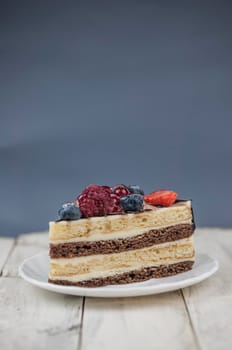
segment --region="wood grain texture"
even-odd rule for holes
[[[7,277],[18,277],[18,266],[22,263],[24,259],[28,258],[33,255],[41,252],[48,251],[48,232],[34,232],[30,234],[22,234],[16,239],[16,243],[2,271],[2,276]]]
[[[113,350],[124,349],[129,350],[176,349],[198,349],[194,337],[180,292],[173,292],[171,293],[144,297],[117,299],[104,299],[86,298],[83,323],[82,346],[82,350],[105,350],[109,349]]]
[[[25,245],[16,245],[13,249],[11,254],[8,259],[2,270],[2,276],[5,277],[17,277],[18,275],[18,269],[19,265],[23,262],[23,260],[37,253],[46,251],[45,249],[40,247],[40,246],[29,245],[23,246]]]
[[[4,265],[6,262],[13,247],[15,239],[11,238],[7,238],[1,237],[0,240],[0,275],[2,274],[2,270]]]
[[[30,234],[25,234],[21,235],[17,238],[16,243],[2,271],[2,276],[7,277],[18,277],[18,269],[19,265],[23,262],[23,260],[39,252],[48,251],[48,232],[37,232]]]
[[[47,348],[77,350],[119,349],[126,350],[156,350],[169,348],[173,350],[218,350],[228,350],[232,348],[232,275],[231,271],[232,261],[232,230],[226,229],[198,229],[195,236],[196,251],[209,254],[219,260],[220,268],[218,272],[210,278],[198,284],[180,291],[145,297],[117,299],[108,299],[86,298],[84,307],[82,298],[61,295],[53,293],[34,287],[17,277],[18,267],[23,259],[48,248],[48,233],[36,233],[21,236],[16,240],[5,238],[0,238],[0,269],[2,273],[0,280],[0,350],[22,349],[26,350],[33,349],[38,350]]]
[[[0,349],[3,350],[19,349],[17,350],[46,349],[65,349],[74,350],[78,349],[79,337],[82,312],[82,298],[53,293],[34,287],[17,277],[19,264],[26,258],[46,248],[47,243],[44,235],[34,234],[32,235],[24,236],[18,239],[3,269],[3,276],[12,277],[10,278],[1,277],[0,282]]]
[[[231,270],[232,262],[232,230],[212,229],[200,229],[196,235],[196,251],[207,253],[218,260],[220,265],[218,272],[210,278],[203,282],[188,288],[183,289],[183,293],[195,332],[202,350],[225,350],[232,349],[232,340],[231,336],[232,332],[232,274]]]
[[[18,245],[29,245],[40,246],[48,249],[49,241],[48,231],[44,231],[42,232],[35,232],[28,234],[23,234],[18,237],[17,242]]]
[[[0,350],[29,350],[33,349],[38,350],[50,349],[61,350],[65,349],[72,350],[77,349],[81,317],[81,298],[74,297],[56,294],[31,286],[20,279],[12,278],[5,278],[1,277],[0,282]]]

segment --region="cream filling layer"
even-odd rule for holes
[[[98,255],[66,259],[51,259],[50,264],[50,269],[49,278],[54,279],[63,279],[73,281],[78,281],[105,276],[109,276],[120,273],[127,272],[131,270],[141,269],[145,267],[163,264],[169,264],[189,260],[194,260],[194,254],[193,237],[188,238],[170,243],[166,243],[145,248],[118,253],[102,255]]]
[[[135,214],[133,213],[122,215],[110,215],[103,217],[94,217],[86,219],[82,219],[73,221],[69,221],[49,222],[49,235],[50,241],[59,241],[77,239],[84,239],[82,240],[91,239],[98,239],[99,235],[105,239],[109,236],[111,240],[112,235],[122,234],[124,232],[133,232],[136,230],[141,230],[140,232],[167,226],[175,225],[179,223],[192,221],[191,201],[187,201],[174,204],[173,206],[165,208],[159,208],[148,206],[150,210]]]
[[[134,268],[128,268],[130,269],[123,268],[125,269],[110,271],[99,271],[98,273],[94,272],[81,275],[82,276],[76,275],[68,276],[64,275],[58,276],[53,276],[49,274],[49,278],[52,280],[63,280],[67,281],[76,282],[93,279],[96,278],[102,278],[119,274],[131,271],[136,269]],[[181,262],[190,261],[195,261],[195,257],[190,257],[186,258],[173,260],[174,261],[170,260],[167,262],[156,264],[151,265],[151,264],[145,266],[145,265],[140,267],[141,269],[145,267],[147,267],[158,266],[162,264],[169,265]]]
[[[134,229],[119,231],[114,232],[109,234],[103,233],[98,233],[94,234],[94,231],[88,238],[84,237],[80,237],[70,238],[69,239],[68,234],[66,239],[58,240],[50,239],[50,243],[53,244],[59,244],[76,242],[87,241],[91,241],[110,240],[123,238],[127,238],[143,234],[148,232],[148,231],[153,229],[158,230],[169,227],[174,225],[168,225],[168,226],[150,227],[146,229],[144,228]],[[175,223],[175,225],[186,224],[192,225],[192,219],[188,219],[190,220],[182,221],[184,222]]]

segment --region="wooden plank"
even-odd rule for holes
[[[31,245],[40,246],[46,248],[48,247],[49,241],[48,232],[47,231],[43,232],[35,232],[28,234],[21,234],[17,240],[17,244],[22,245]]]
[[[106,299],[86,298],[83,323],[82,344],[82,350],[116,350],[120,349],[133,350],[150,350],[154,349],[158,350],[169,349],[197,349],[194,336],[192,332],[187,313],[182,298],[180,291],[165,294],[134,298],[112,299]]]
[[[1,237],[0,240],[0,253],[1,251],[0,258],[0,273],[1,275],[2,271],[4,264],[5,264],[11,250],[12,250],[14,243],[15,239],[13,238],[9,238]]]
[[[41,252],[48,251],[48,247],[49,243],[48,238],[48,232],[33,232],[35,233],[21,235],[17,238],[15,246],[3,269],[2,274],[5,277],[18,277],[18,269],[19,265],[23,262],[23,260],[33,255]]]
[[[53,293],[34,287],[22,280],[17,278],[7,278],[1,277],[0,282],[0,349],[5,350],[29,350],[34,349],[38,350],[51,349],[61,350],[65,349],[74,350],[78,350],[78,342],[81,319],[81,312],[82,298],[75,297]]]
[[[183,290],[185,305],[180,292],[136,298],[114,299],[106,299],[86,298],[83,327],[81,321],[81,298],[58,295],[33,287],[22,280],[16,278],[19,263],[25,258],[47,248],[47,235],[36,234],[20,237],[3,270],[3,275],[14,278],[0,278],[0,349],[43,349],[52,347],[56,349],[72,348],[79,349],[79,338],[83,338],[81,350],[118,349],[148,350],[170,348],[179,350],[184,349],[218,349],[227,350],[232,348],[232,343],[230,337],[232,330],[232,276],[231,272],[232,256],[231,250],[232,244],[232,230],[208,229],[197,230],[196,239],[196,251],[206,253],[217,258],[220,263],[220,270],[209,279],[197,285]],[[78,334],[80,329],[83,330],[82,337]],[[12,244],[8,251],[8,255],[12,248]],[[7,259],[7,255],[4,259],[3,265]]]
[[[46,251],[48,250],[46,250],[40,246],[28,245],[16,245],[13,250],[6,263],[2,271],[2,276],[7,277],[17,277],[18,275],[18,268],[21,263],[27,258],[37,253]]]
[[[19,237],[16,244],[3,269],[3,276],[12,277],[8,278],[2,277],[0,280],[0,312],[1,316],[0,323],[0,349],[12,350],[16,348],[20,350],[38,349],[38,350],[47,348],[62,349],[66,348],[71,349],[78,349],[79,335],[82,313],[82,298],[52,293],[32,286],[21,279],[16,278],[19,264],[26,258],[42,250],[46,249],[45,235],[34,234],[26,236]]]
[[[18,269],[19,265],[23,262],[23,260],[31,256],[40,252],[48,251],[48,232],[43,232],[41,233],[34,233],[30,234],[20,235],[16,242],[16,244],[14,248],[3,269],[2,274],[5,277],[14,277],[18,276]]]
[[[209,279],[189,288],[184,288],[183,293],[196,335],[200,343],[202,349],[218,350],[216,349],[225,350],[232,349],[232,340],[231,336],[232,332],[232,275],[231,271],[232,261],[232,230],[212,229],[200,229],[196,235],[196,250],[207,254],[218,259],[220,266],[219,271]]]

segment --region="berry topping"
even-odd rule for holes
[[[131,194],[120,198],[120,201],[121,205],[126,212],[137,212],[142,210],[143,206],[143,197],[139,194]]]
[[[176,192],[167,190],[161,190],[152,192],[148,195],[144,196],[144,199],[146,203],[153,205],[159,205],[167,207],[170,206],[175,203],[178,196],[178,195]]]
[[[120,200],[120,196],[116,195],[115,193],[111,193],[110,195],[112,202],[111,214],[118,214],[123,213],[123,208],[121,207]]]
[[[73,202],[68,202],[63,204],[62,203],[62,208],[65,208],[76,204]]]
[[[80,209],[73,203],[64,203],[60,209],[59,208],[58,215],[59,215],[61,220],[77,220],[81,218],[82,214]]]
[[[139,187],[141,186],[135,185],[130,185],[127,187],[130,192],[131,193],[144,195],[144,191]]]
[[[111,191],[116,194],[116,195],[120,197],[125,196],[126,196],[131,193],[130,192],[129,190],[125,185],[121,184],[119,185],[117,185],[111,188]]]
[[[120,198],[116,194],[112,193],[110,187],[106,186],[94,185],[89,185],[81,194],[81,195],[77,197],[77,203],[80,208],[83,215],[85,217],[103,216],[122,212],[122,208],[120,206]]]

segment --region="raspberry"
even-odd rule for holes
[[[102,185],[104,186],[100,186],[109,192],[110,194],[111,192],[111,187],[110,186]]]
[[[167,207],[170,206],[175,203],[176,199],[177,199],[178,195],[176,192],[167,190],[161,190],[152,192],[148,195],[144,196],[144,199],[146,203],[153,205],[159,205]]]
[[[116,194],[116,195],[120,197],[129,195],[130,193],[129,189],[124,185],[122,184],[118,185],[117,185],[111,188],[112,192]]]
[[[112,202],[112,207],[110,209],[110,213],[113,214],[119,214],[123,212],[123,208],[121,206],[120,201],[120,197],[114,193],[111,193],[110,195]]]
[[[77,203],[82,213],[83,217],[103,216],[107,215],[121,212],[122,208],[120,206],[120,199],[116,194],[112,193],[110,187],[106,186],[94,185],[89,185],[81,194],[81,195],[77,197]]]

